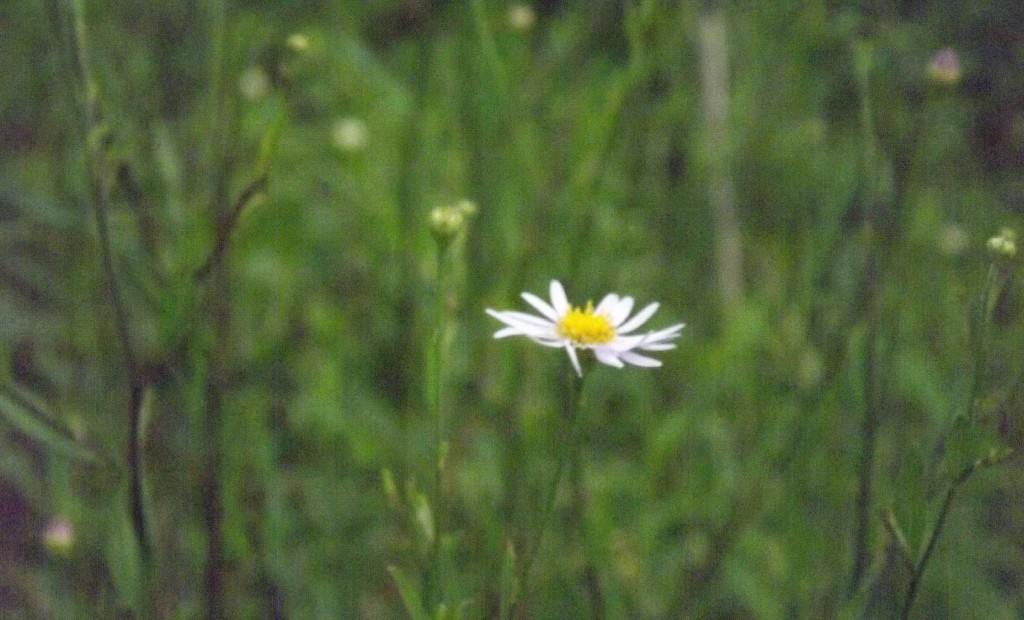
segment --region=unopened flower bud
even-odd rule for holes
[[[450,206],[434,208],[430,215],[430,220],[431,232],[439,242],[445,242],[449,241],[457,235],[465,226],[465,216],[463,212]]]
[[[439,244],[446,245],[465,229],[468,219],[476,214],[477,208],[475,204],[468,200],[463,200],[453,205],[440,206],[433,209],[430,214],[430,225],[432,233]]]
[[[243,97],[251,101],[255,101],[266,95],[270,88],[271,83],[270,78],[261,66],[251,66],[243,71],[239,77],[238,87]]]
[[[529,31],[536,24],[536,14],[531,6],[524,4],[515,4],[509,7],[507,14],[507,20],[509,25],[513,30],[521,32]]]
[[[363,150],[367,145],[369,139],[368,135],[368,131],[364,122],[360,119],[356,117],[346,117],[337,120],[333,125],[331,136],[335,147],[344,152],[353,152]]]
[[[991,253],[998,257],[1009,258],[1013,258],[1017,252],[1016,242],[1017,238],[1016,231],[1007,227],[1003,227],[999,233],[988,240],[987,246]]]
[[[302,53],[308,51],[310,46],[310,42],[307,36],[301,33],[293,33],[287,38],[286,43],[287,47],[294,53]]]
[[[478,209],[477,205],[473,202],[467,199],[462,199],[454,206],[463,213],[465,217],[470,218],[474,217],[477,213]]]

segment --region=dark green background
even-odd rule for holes
[[[485,308],[527,309],[518,296],[560,278],[575,304],[613,292],[663,304],[649,326],[688,325],[659,370],[595,367],[586,379],[578,478],[561,492],[516,614],[526,619],[595,617],[592,577],[610,618],[755,618],[896,617],[910,578],[884,517],[890,509],[916,557],[934,526],[951,480],[992,448],[1019,448],[1024,420],[1022,294],[1014,260],[992,259],[985,242],[1004,226],[1020,228],[1024,199],[1024,10],[1015,2],[538,2],[533,27],[517,31],[500,1],[142,2],[25,0],[0,7],[0,512],[0,615],[13,618],[207,617],[386,618],[406,615],[390,565],[420,584],[425,554],[414,512],[434,462],[427,365],[439,293],[451,338],[441,365],[449,456],[442,482],[440,575],[424,593],[431,617],[441,602],[470,618],[493,616],[500,605],[502,564],[539,530],[540,497],[555,472],[567,365],[564,354],[519,339],[496,341]],[[1011,619],[1024,615],[1024,469],[1015,455],[959,485],[922,583],[913,617]],[[430,210],[469,198],[479,209],[447,256],[450,277],[439,287]],[[732,191],[740,289],[729,292],[720,282],[720,191]],[[928,61],[946,45],[957,52],[963,73],[951,84],[929,78]],[[42,533],[54,518],[73,524],[74,545],[62,553],[46,547]],[[366,143],[341,149],[334,134],[341,119],[361,121]],[[726,86],[722,121],[709,123],[705,106],[713,83]],[[92,122],[78,54],[84,41],[97,100]],[[141,482],[146,554],[132,512],[134,474]],[[121,315],[109,299],[103,247],[109,250]],[[140,456],[129,456],[131,419],[139,423]],[[725,55],[717,69],[702,71],[717,41]],[[84,7],[84,37],[75,37],[74,6]],[[701,24],[725,27],[709,47]],[[397,497],[385,493],[385,470],[396,480]],[[857,543],[860,515],[870,527]],[[288,44],[299,32],[309,47]]]

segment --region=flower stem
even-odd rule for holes
[[[924,550],[912,572],[906,595],[902,606],[900,620],[908,620],[915,601],[924,572],[935,549],[957,491],[985,461],[979,459],[964,469],[950,485],[945,494],[941,508],[937,518],[936,523],[930,534]]]
[[[591,536],[585,516],[587,500],[583,479],[582,450],[578,449],[573,451],[572,465],[570,473],[572,512],[574,520],[581,524],[581,533],[586,547],[591,548]],[[590,606],[590,613],[588,617],[594,620],[603,620],[606,616],[606,599],[601,583],[597,568],[593,560],[592,554],[588,552],[584,563],[582,579],[582,586],[588,597]]]
[[[208,317],[212,340],[209,345],[205,385],[205,473],[203,483],[203,514],[207,529],[205,579],[206,617],[212,619],[225,617],[227,603],[224,586],[227,568],[225,554],[225,518],[223,488],[223,471],[224,463],[222,431],[225,403],[225,376],[228,356],[230,323],[230,278],[225,260],[214,260],[210,263],[209,282],[210,290],[216,292],[211,296]],[[211,113],[211,139],[212,173],[209,212],[216,231],[225,230],[231,217],[228,190],[231,167],[228,151],[229,127],[229,99],[227,35],[227,4],[225,0],[209,0],[207,8],[212,33],[210,74],[213,97]]]
[[[519,573],[519,583],[523,590],[533,564],[539,551],[548,522],[551,518],[558,489],[567,466],[575,459],[579,448],[579,423],[584,381],[571,368],[568,372],[569,387],[565,391],[566,398],[563,423],[568,425],[567,433],[564,441],[558,441],[556,468],[545,495],[536,535],[523,557],[523,561]]]
[[[873,61],[873,53],[869,43],[857,42],[853,49],[860,103],[862,143],[861,177],[864,188],[864,241],[865,263],[863,289],[866,311],[866,334],[863,357],[863,417],[861,431],[862,442],[859,469],[858,489],[855,506],[855,526],[853,546],[853,567],[849,591],[851,595],[857,591],[868,565],[874,483],[876,436],[881,413],[879,405],[878,380],[880,374],[878,348],[881,305],[879,290],[879,253],[876,232],[879,205],[882,199],[879,176],[876,172],[877,145],[875,135],[870,83]]]
[[[992,314],[1001,289],[1001,279],[996,265],[992,264],[987,273],[985,284],[976,304],[972,336],[974,349],[974,366],[967,398],[966,409],[967,419],[973,423],[976,416],[976,405],[984,378],[988,353]],[[922,553],[912,571],[900,616],[902,620],[908,619],[915,601],[923,575],[943,530],[953,501],[958,490],[980,467],[993,465],[999,458],[990,453],[988,456],[977,459],[964,468],[950,484],[946,491],[938,516]]]
[[[974,366],[965,407],[969,419],[973,421],[976,408],[975,404],[982,383],[987,362],[991,325],[991,318],[1000,293],[1000,280],[997,266],[993,263],[988,269],[984,288],[978,300],[975,311],[972,339],[973,341]]]
[[[443,488],[443,477],[448,448],[446,437],[446,421],[442,404],[445,346],[449,320],[446,302],[449,267],[448,244],[438,243],[436,256],[437,268],[434,315],[434,327],[427,355],[426,396],[428,411],[433,423],[433,448],[430,465],[432,473],[430,491],[435,533],[431,542],[424,583],[425,599],[429,605],[443,603],[441,540],[444,527],[446,509]]]
[[[446,338],[448,331],[448,314],[446,310],[446,294],[448,278],[448,264],[447,247],[439,245],[437,253],[437,277],[435,301],[434,333],[430,352],[431,358],[428,363],[430,370],[428,393],[429,408],[434,422],[434,457],[433,470],[434,474],[435,510],[440,514],[440,507],[443,469],[446,458],[446,422],[442,402],[442,397],[444,380],[443,365]]]

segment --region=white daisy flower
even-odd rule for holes
[[[561,282],[553,280],[550,285],[551,304],[526,291],[521,297],[543,316],[539,316],[513,311],[498,311],[488,308],[485,312],[506,325],[494,334],[494,338],[524,335],[540,345],[565,349],[578,375],[583,376],[576,349],[588,349],[593,351],[597,360],[606,365],[621,368],[628,364],[644,367],[657,367],[663,365],[661,361],[638,353],[638,351],[659,351],[673,349],[677,345],[666,342],[679,336],[684,323],[643,334],[632,334],[658,310],[659,303],[651,303],[629,319],[634,303],[633,297],[621,297],[615,294],[607,294],[596,307],[590,301],[584,308],[570,305]]]

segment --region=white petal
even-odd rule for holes
[[[498,339],[505,338],[511,336],[527,335],[517,327],[513,327],[509,326],[501,329],[494,334],[493,338]]]
[[[485,311],[494,318],[508,325],[529,325],[539,327],[553,328],[554,324],[553,322],[543,318],[516,311],[504,311],[500,312],[489,309]]]
[[[514,318],[506,317],[502,321],[506,327],[514,328],[524,334],[545,333],[551,328],[526,322],[519,321]]]
[[[639,346],[644,342],[645,336],[639,335],[631,336],[619,336],[607,343],[597,345],[592,348],[602,348],[617,352],[630,350]]]
[[[646,351],[661,351],[675,349],[677,345],[673,344],[660,344],[657,343],[653,344],[645,344],[639,347],[637,347],[641,350]]]
[[[549,323],[541,324],[520,320],[521,317],[507,315],[502,317],[502,322],[509,328],[515,329],[522,335],[532,337],[537,337],[551,339],[555,339],[559,338],[555,332],[553,326]],[[499,331],[504,332],[504,329]]]
[[[528,292],[523,292],[521,295],[524,300],[552,321],[557,321],[560,317],[551,306],[547,302],[533,294]]]
[[[628,316],[634,304],[634,298],[626,296],[620,299],[619,303],[612,310],[609,316],[609,319],[614,328],[619,326]]]
[[[583,376],[581,367],[579,362],[577,356],[575,349],[569,341],[566,340],[565,349],[569,357],[571,362],[579,377]]]
[[[662,366],[662,362],[659,360],[640,355],[629,351],[626,351],[619,354],[622,361],[634,365],[644,367],[658,367]]]
[[[647,342],[653,342],[674,338],[680,336],[679,332],[685,327],[685,324],[678,324],[667,328],[650,332],[647,336]]]
[[[594,310],[594,313],[606,316],[610,316],[611,312],[618,303],[619,297],[614,294],[607,294],[601,301]]]
[[[659,303],[655,302],[650,304],[638,313],[631,319],[617,329],[618,333],[623,334],[628,333],[639,327],[649,319],[656,312],[659,307]]]
[[[552,280],[550,284],[550,296],[553,308],[559,317],[563,316],[569,311],[570,307],[565,291],[560,282],[556,280]]]
[[[603,348],[601,349],[594,349],[595,356],[599,362],[618,368],[622,368],[624,365],[616,352]]]
[[[552,337],[548,335],[536,336],[526,334],[532,341],[543,346],[558,348],[564,347],[567,341],[562,338]]]

